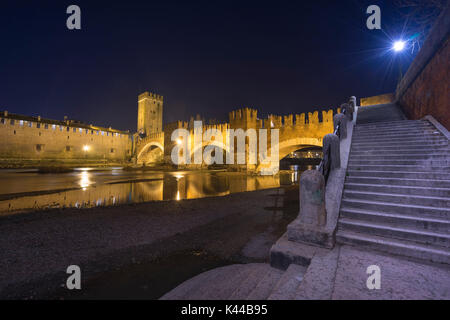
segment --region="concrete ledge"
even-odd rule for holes
[[[285,270],[289,267],[290,264],[295,264],[304,266],[308,266],[311,262],[312,259],[317,252],[328,252],[329,250],[322,248],[305,244],[289,241],[287,234],[286,232],[272,247],[270,251],[270,262],[271,266],[278,269]]]
[[[297,219],[287,226],[287,230],[288,240],[294,242],[300,242],[327,248],[333,248],[335,241],[334,237],[335,233],[333,229],[327,228],[316,228],[315,226],[303,224]]]
[[[442,133],[449,141],[450,139],[450,135],[449,131],[432,116],[430,115],[428,115],[423,118],[423,120],[429,121],[432,125],[436,127],[436,129]]]
[[[333,293],[340,250],[340,246],[336,246],[333,250],[317,252],[313,258],[310,265],[307,270],[299,287],[294,295],[294,299],[299,300],[331,300]]]

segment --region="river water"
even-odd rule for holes
[[[125,171],[120,168],[93,169],[89,168],[77,168],[72,173],[41,174],[34,170],[0,170],[0,214],[6,214],[21,211],[39,210],[53,208],[62,208],[73,207],[82,208],[154,201],[190,199],[212,196],[223,196],[232,193],[257,190],[277,187],[297,183],[301,171],[281,171],[279,175],[273,176],[251,176],[244,173],[219,171],[178,171],[170,172],[148,171]]]

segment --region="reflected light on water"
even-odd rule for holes
[[[37,210],[45,208],[62,207],[87,207],[104,206],[152,201],[192,199],[213,196],[223,196],[229,194],[291,185],[299,180],[302,171],[299,167],[296,171],[287,170],[280,172],[279,176],[251,176],[239,173],[217,172],[218,173],[179,172],[161,173],[161,179],[154,179],[156,175],[138,174],[130,177],[130,173],[118,171],[128,180],[118,183],[107,183],[111,181],[117,182],[117,178],[111,179],[104,173],[99,174],[94,171],[78,168],[74,174],[61,175],[59,179],[66,178],[68,186],[79,186],[80,189],[48,194],[39,194],[0,201],[0,212],[7,212],[24,209]],[[38,176],[41,181],[47,176]],[[47,181],[43,180],[42,185]],[[96,188],[91,188],[94,184]]]
[[[82,171],[80,175],[80,179],[79,184],[83,190],[87,190],[85,189],[90,186],[92,183],[90,179],[90,175],[88,171]]]
[[[182,174],[177,173],[176,175],[175,173],[175,178],[178,180],[184,177],[184,175]]]

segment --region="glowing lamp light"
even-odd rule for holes
[[[393,50],[397,52],[398,52],[402,51],[405,47],[405,42],[400,40],[395,42],[394,42],[393,46]]]
[[[90,147],[88,145],[84,145],[83,148],[83,149],[85,152],[89,151]]]
[[[181,145],[182,141],[181,139],[177,139],[176,142],[178,145]]]

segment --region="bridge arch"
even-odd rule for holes
[[[297,150],[308,147],[313,146],[323,147],[323,143],[322,139],[316,138],[309,138],[295,137],[297,138],[288,139],[280,142],[279,145],[279,160],[283,159],[284,158],[291,153]]]
[[[212,141],[208,141],[210,142],[200,145],[202,146],[198,145],[194,146],[194,148],[191,148],[190,156],[191,158],[191,162],[195,161],[194,160],[193,158],[196,151],[198,151],[200,148],[202,151],[202,160],[205,160],[203,159],[203,155],[204,149],[208,146],[214,146],[219,148],[223,150],[224,151],[223,156],[226,157],[226,156],[229,152],[229,146],[220,141],[214,140]]]
[[[161,150],[162,154],[164,154],[164,146],[160,143],[156,141],[153,141],[149,142],[140,148],[139,148],[136,159],[137,159],[138,162],[142,160],[143,155],[150,151],[151,147],[155,147]]]

